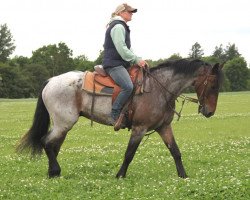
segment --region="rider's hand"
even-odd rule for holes
[[[143,68],[147,65],[147,62],[143,60],[140,60],[138,63],[139,66]]]

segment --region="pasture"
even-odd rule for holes
[[[0,199],[228,199],[250,199],[250,92],[240,92],[236,93],[220,93],[216,114],[212,118],[208,119],[197,114],[197,105],[192,103],[185,104],[179,121],[173,120],[173,127],[176,140],[182,154],[183,163],[189,178],[185,179],[178,178],[173,159],[157,133],[150,135],[148,140],[144,139],[137,152],[134,159],[129,168],[126,179],[116,179],[115,176],[122,162],[130,134],[126,129],[115,133],[112,128],[94,123],[94,127],[90,127],[90,120],[81,118],[69,133],[63,145],[58,158],[62,168],[62,177],[53,179],[47,179],[47,159],[44,154],[39,158],[31,160],[28,155],[17,155],[14,148],[16,143],[31,125],[36,103],[35,99],[16,100],[0,99]]]

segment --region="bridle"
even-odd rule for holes
[[[206,96],[205,90],[206,92],[209,81],[210,83],[209,78],[211,77],[215,77],[215,75],[207,73],[206,75],[199,75],[201,76],[205,76],[205,77],[197,87],[195,87],[196,92],[196,94],[198,90],[202,85],[204,86],[199,96],[198,97],[198,102],[197,102],[199,106],[198,110],[199,110],[204,106],[200,103],[203,102]]]
[[[202,104],[199,104],[204,100],[205,96],[205,92],[207,88],[208,82],[209,77],[213,77],[216,75],[212,75],[208,73],[205,76],[204,80],[195,88],[197,94],[198,89],[203,85],[204,85],[202,91],[198,97],[198,98],[189,97],[185,95],[181,94],[182,95],[176,95],[176,94],[169,91],[155,76],[150,73],[148,65],[145,69],[144,67],[143,69],[148,77],[150,77],[166,92],[175,96],[175,97],[178,102],[177,98],[181,98],[182,100],[182,105],[180,111],[178,112],[169,104],[167,104],[173,111],[177,116],[177,121],[179,121],[183,107],[186,101],[194,103],[197,103],[199,107],[199,111],[203,106]],[[204,75],[199,75],[202,76]]]

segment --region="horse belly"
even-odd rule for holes
[[[110,115],[112,107],[112,100],[111,96],[98,95],[94,97],[94,106],[93,104],[92,106],[93,99],[93,95],[86,92],[87,91],[82,90],[82,110],[81,112],[84,117],[91,119],[91,118],[95,121],[99,123],[105,124],[109,124],[110,120],[111,120]],[[91,109],[93,109],[93,113],[92,113]]]

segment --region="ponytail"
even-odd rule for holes
[[[115,17],[116,16],[117,16],[116,12],[114,12],[111,14],[111,18]]]

